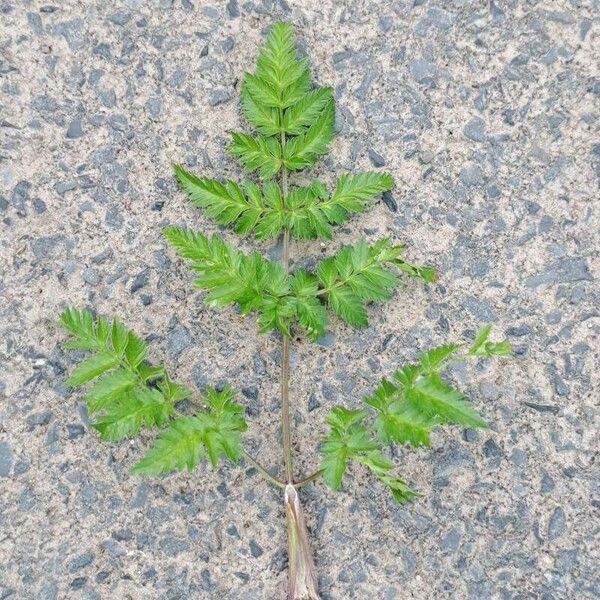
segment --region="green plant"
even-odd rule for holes
[[[403,503],[417,494],[396,475],[385,450],[391,445],[428,445],[431,430],[448,422],[469,427],[485,427],[485,422],[466,399],[441,376],[444,369],[454,361],[511,353],[507,342],[489,342],[490,326],[483,327],[469,349],[457,344],[443,345],[421,354],[418,363],[406,365],[393,374],[393,382],[384,378],[360,408],[332,407],[326,419],[329,430],[320,442],[321,469],[298,479],[293,468],[290,422],[289,381],[289,348],[292,331],[303,331],[311,342],[325,333],[330,311],[354,327],[367,326],[369,302],[388,300],[400,282],[398,272],[431,283],[437,278],[433,268],[412,264],[402,258],[403,247],[384,239],[368,244],[363,238],[318,263],[314,272],[300,270],[289,273],[290,238],[331,238],[333,227],[366,208],[372,200],[394,185],[388,173],[372,172],[341,175],[331,193],[317,179],[305,186],[289,185],[289,173],[313,165],[327,150],[333,135],[334,105],[331,87],[311,87],[306,59],[298,60],[290,24],[275,23],[258,58],[256,72],[244,74],[241,92],[242,108],[257,134],[234,133],[230,150],[249,171],[258,171],[262,184],[247,179],[241,186],[234,182],[197,177],[175,164],[175,176],[192,201],[222,225],[261,238],[282,236],[282,263],[274,263],[258,253],[244,254],[218,237],[178,227],[166,227],[164,235],[196,273],[195,285],[206,291],[205,302],[215,307],[237,302],[243,315],[256,313],[260,332],[279,330],[281,337],[281,412],[283,476],[274,475],[243,449],[244,407],[234,401],[234,391],[228,386],[218,390],[208,386],[201,397],[171,378],[163,365],[151,365],[146,358],[146,343],[115,318],[109,321],[86,310],[66,309],[59,319],[71,336],[66,347],[93,352],[75,368],[67,382],[71,387],[97,380],[83,397],[101,438],[113,442],[135,435],[142,427],[160,430],[153,444],[131,471],[149,476],[196,467],[206,456],[214,466],[220,458],[249,461],[266,480],[283,489],[289,537],[289,600],[314,600],[318,598],[316,575],[297,489],[321,478],[334,490],[340,487],[349,462],[359,463],[389,488],[394,499]]]

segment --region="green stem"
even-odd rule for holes
[[[283,481],[273,476],[253,457],[246,451],[244,449],[243,453],[246,460],[251,463],[264,478],[278,487],[285,489],[286,485]]]
[[[297,488],[307,484],[321,477],[323,473],[323,470],[318,470],[312,474],[298,481],[294,481],[294,486]]]
[[[285,478],[287,483],[292,483],[293,479],[293,469],[290,424],[289,383],[289,337],[283,333],[282,340],[281,379],[281,418],[283,450],[283,458],[285,473]],[[283,240],[282,263],[283,268],[286,274],[289,272],[289,231],[287,227],[283,231]],[[287,207],[288,184],[286,167],[282,166],[281,184],[282,186],[283,204]],[[281,144],[282,154],[285,147],[285,132],[281,131]],[[283,122],[283,111],[280,111],[281,122]]]

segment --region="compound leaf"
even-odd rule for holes
[[[198,287],[208,290],[204,300],[209,304],[219,306],[231,303],[238,303],[244,314],[256,309],[259,314],[259,331],[263,332],[276,328],[286,335],[290,335],[290,326],[294,316],[313,339],[323,334],[326,320],[313,283],[312,292],[300,294],[290,288],[294,278],[286,274],[280,264],[268,260],[257,253],[246,255],[240,252],[215,235],[209,238],[200,233],[176,227],[167,227],[164,231],[166,237],[178,250],[182,257],[192,260],[191,268],[198,274],[195,283]],[[268,193],[276,196],[275,187]]]
[[[279,121],[279,112],[276,107],[279,105],[279,99],[276,90],[271,87],[268,83],[264,82],[259,78],[247,72],[242,80],[241,95],[241,102],[244,113],[248,121],[256,130],[260,134],[266,136],[273,136],[279,134],[281,130],[281,125]]]
[[[445,423],[456,423],[466,427],[486,427],[485,422],[461,393],[442,379],[439,373],[449,362],[477,355],[477,350],[485,344],[489,335],[489,328],[485,328],[468,351],[460,357],[454,356],[462,345],[448,344],[421,353],[418,364],[407,364],[394,373],[396,384],[384,378],[370,395],[364,397],[365,404],[376,411],[375,419],[371,420],[364,410],[334,406],[325,420],[330,428],[320,447],[322,475],[329,486],[336,490],[340,485],[349,460],[354,460],[368,467],[371,472],[387,486],[395,500],[403,502],[412,500],[416,494],[403,480],[392,474],[392,464],[381,451],[381,446],[395,443],[416,446],[429,446],[431,429]],[[352,265],[363,265],[368,255],[363,246],[354,251],[348,251],[336,268],[338,272],[347,273]],[[321,281],[335,279],[336,275],[328,273],[330,262],[321,274]],[[387,252],[389,247],[382,245],[380,251]]]
[[[132,467],[132,472],[144,475],[156,475],[177,470],[186,470],[191,471],[200,461],[204,453],[203,438],[203,432],[198,428],[194,417],[186,416],[172,421],[167,429],[160,433],[150,448],[145,454],[143,458]]]
[[[331,432],[323,441],[320,449],[321,459],[320,465],[323,473],[323,477],[331,489],[335,490],[339,489],[345,472],[347,467],[347,455],[343,440],[339,439],[339,435]]]
[[[158,390],[147,388],[135,388],[116,403],[107,408],[107,412],[93,423],[93,427],[100,433],[102,439],[113,442],[135,435],[142,426],[148,427],[161,426],[165,424],[172,413],[172,406],[166,402],[162,395]]]
[[[318,155],[325,154],[328,150],[328,146],[332,139],[335,116],[334,104],[331,100],[324,107],[318,117],[308,128],[305,132],[286,141],[283,151],[283,161],[286,167],[292,170],[298,170],[315,163]]]
[[[248,428],[243,416],[244,410],[243,406],[233,401],[233,393],[230,387],[226,386],[223,390],[219,391],[211,387],[207,387],[205,399],[209,409],[196,414],[193,418],[195,425],[203,434],[202,439],[212,464],[215,466],[220,456],[224,455],[235,463],[240,457],[242,452],[241,435]]]
[[[273,138],[263,138],[261,137],[255,138],[245,133],[235,132],[232,135],[233,141],[229,147],[230,152],[239,159],[243,166],[250,170],[258,170],[261,178],[265,179],[274,176],[280,169],[282,164],[281,151],[281,147],[278,141]]]
[[[331,428],[342,433],[348,432],[352,426],[360,424],[366,415],[366,411],[359,409],[350,409],[340,406],[334,406],[330,411],[326,418],[326,422],[331,426]]]
[[[365,302],[389,299],[391,295],[390,290],[399,285],[399,278],[386,268],[387,264],[397,265],[397,258],[402,250],[402,246],[391,246],[389,239],[383,239],[370,246],[362,238],[353,246],[345,246],[333,256],[320,262],[316,268],[321,287],[321,293],[326,295],[328,306],[342,318],[352,325],[361,326],[367,325],[368,321]]]
[[[440,422],[453,423],[474,428],[487,426],[487,424],[460,392],[441,379],[437,373],[433,372],[422,376],[416,380],[413,386],[405,390],[406,397],[415,410],[440,419]]]
[[[380,172],[360,172],[362,173],[346,174],[341,176],[337,181],[334,192],[329,199],[323,202],[322,209],[332,224],[338,224],[345,220],[349,212],[359,212],[365,209],[369,201],[381,193],[392,189],[394,183],[393,179],[388,173]]]
[[[419,278],[428,283],[434,283],[437,279],[437,272],[432,267],[412,264],[401,259],[397,259],[391,262],[401,271],[411,276]]]
[[[163,230],[165,236],[178,250],[181,256],[192,260],[192,268],[198,275],[194,283],[199,287],[209,290],[204,302],[214,305],[223,305],[233,302],[240,302],[247,291],[247,285],[244,280],[243,263],[248,266],[249,257],[245,257],[238,251],[216,235],[208,237],[198,232],[176,227],[168,227]]]
[[[116,318],[110,323],[101,317],[94,318],[90,312],[66,309],[60,319],[71,334],[80,336],[76,339],[97,340],[103,344],[101,351],[84,360],[74,372],[69,381],[73,385],[85,382],[110,369],[115,369],[94,384],[84,397],[90,412],[98,415],[92,425],[104,440],[116,441],[133,436],[143,427],[169,427],[157,437],[154,445],[133,468],[134,472],[145,474],[156,474],[178,469],[193,468],[206,451],[214,465],[222,454],[234,461],[238,460],[242,452],[241,435],[246,429],[242,406],[234,402],[232,391],[228,386],[219,391],[209,387],[203,398],[206,408],[193,415],[171,420],[176,413],[175,404],[191,396],[189,389],[171,379],[163,366],[152,366],[145,362],[146,344],[134,332],[127,330]],[[199,259],[215,256],[212,240],[173,228],[169,234],[185,255]],[[276,293],[282,284],[284,293],[289,292],[289,283],[268,269],[259,269],[260,287]],[[226,249],[219,244],[215,254],[221,257]],[[258,254],[247,258],[254,264],[259,264]],[[254,302],[250,297],[239,302]]]
[[[113,402],[120,399],[137,384],[138,378],[134,372],[120,368],[115,370],[98,381],[86,394],[84,399],[91,414],[108,407]]]
[[[332,88],[328,87],[319,87],[307,93],[293,105],[286,109],[283,118],[283,127],[286,134],[293,135],[298,135],[304,132],[317,118],[326,105],[332,102]]]
[[[102,351],[83,360],[73,371],[65,383],[69,386],[76,386],[85,383],[111,369],[118,364],[118,357],[112,353],[107,351]]]

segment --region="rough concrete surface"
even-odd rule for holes
[[[398,471],[424,495],[411,506],[399,507],[362,470],[353,468],[341,492],[333,494],[322,483],[302,490],[324,599],[543,598],[600,598],[598,433],[600,294],[598,286],[600,144],[599,5],[595,0],[302,1],[106,0],[0,0],[0,599],[284,599],[285,535],[281,495],[244,464],[143,481],[127,472],[150,438],[110,445],[98,440],[80,403],[81,393],[67,390],[63,381],[77,356],[59,345],[62,336],[52,322],[68,303],[119,316],[150,341],[154,361],[164,360],[179,380],[194,386],[231,380],[248,406],[248,444],[270,465],[278,464],[278,338],[257,335],[254,319],[205,307],[190,274],[161,237],[161,225],[181,222],[210,233],[217,228],[177,190],[168,165],[175,160],[202,174],[240,178],[243,172],[225,152],[229,129],[245,127],[238,108],[239,78],[252,64],[269,24],[282,17],[297,25],[299,46],[310,57],[315,80],[335,86],[338,137],[315,173],[328,182],[345,170],[384,167],[396,177],[396,190],[338,231],[333,243],[294,243],[292,256],[306,263],[363,233],[369,240],[386,234],[407,245],[407,257],[437,266],[442,277],[434,286],[408,281],[391,302],[370,310],[371,326],[358,332],[333,319],[329,333],[316,345],[294,340],[292,380],[297,470],[307,474],[318,465],[315,450],[328,406],[337,401],[354,408],[381,377],[432,344],[466,340],[488,320],[515,345],[515,358],[457,366],[451,373],[491,424],[487,431],[436,431],[430,449],[396,451]],[[256,243],[223,230],[223,236],[247,249]],[[280,246],[266,242],[256,246],[276,258]]]

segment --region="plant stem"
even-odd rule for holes
[[[286,484],[276,477],[272,476],[263,466],[246,451],[244,450],[243,452],[245,459],[253,465],[259,472],[263,477],[275,485],[285,490]]]
[[[281,380],[281,415],[283,450],[283,457],[286,481],[290,484],[293,482],[293,470],[290,425],[289,382],[289,337],[284,333],[282,337]],[[289,271],[289,229],[284,227],[283,236],[282,265],[286,275]],[[283,201],[284,206],[287,206],[288,185],[287,172],[287,168],[282,166],[281,180]],[[282,153],[285,146],[285,132],[281,131],[281,143]],[[281,121],[283,121],[283,111],[280,111]]]
[[[317,479],[322,476],[323,471],[322,470],[318,470],[312,474],[298,481],[294,481],[294,486],[297,488],[309,483]]]
[[[310,547],[307,530],[297,492],[294,484],[290,427],[289,378],[289,354],[290,338],[283,332],[282,339],[281,378],[281,413],[283,452],[286,486],[285,484],[284,501],[288,531],[288,561],[289,577],[288,600],[320,600],[315,566]],[[285,226],[283,233],[282,265],[286,275],[289,271],[289,257],[290,235],[289,229]],[[287,209],[288,183],[288,175],[286,167],[282,165],[281,181],[283,205]],[[285,132],[281,131],[281,145],[282,157],[285,146]],[[283,110],[279,109],[280,123],[283,123]]]
[[[286,481],[291,484],[293,480],[292,451],[291,444],[290,421],[289,384],[289,339],[287,335],[283,334],[282,343],[281,382],[282,435],[283,439],[283,455]],[[286,229],[284,233],[284,255],[286,254],[285,249],[289,243],[289,233]]]

